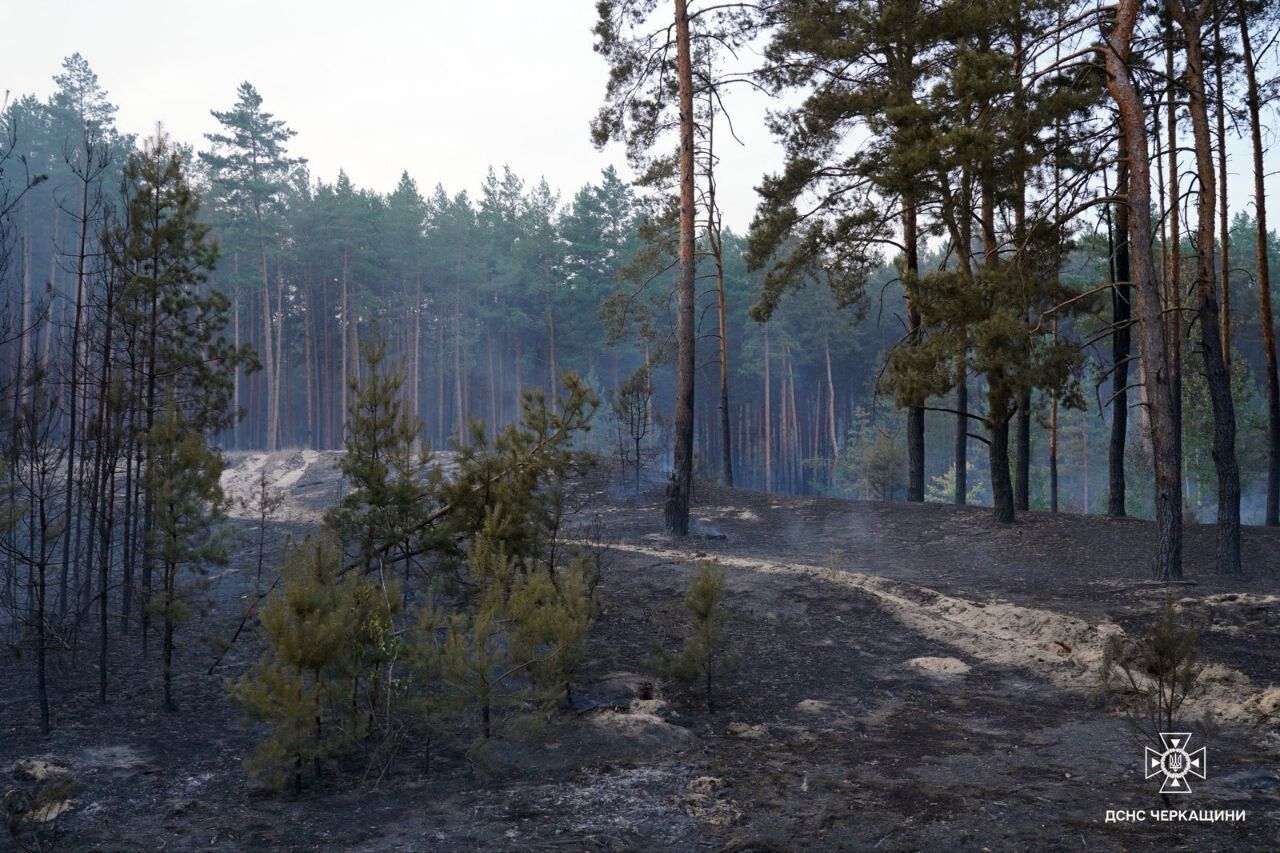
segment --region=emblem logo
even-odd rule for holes
[[[1188,751],[1191,733],[1162,733],[1158,734],[1164,747],[1162,752],[1149,747],[1145,748],[1145,776],[1148,780],[1161,774],[1164,778],[1159,793],[1190,793],[1189,776],[1205,779],[1207,767],[1206,748],[1202,747],[1192,752]]]

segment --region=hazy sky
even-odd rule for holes
[[[341,167],[361,186],[388,192],[406,168],[427,194],[439,182],[451,192],[476,190],[488,167],[507,164],[529,183],[544,175],[565,201],[611,162],[627,173],[620,148],[597,152],[589,141],[588,124],[603,98],[606,65],[593,51],[594,0],[359,0],[355,2],[248,0],[53,0],[9,5],[0,62],[0,93],[49,95],[63,58],[78,50],[86,57],[119,110],[118,121],[124,130],[148,135],[160,120],[176,138],[204,147],[203,135],[217,126],[209,110],[231,108],[238,84],[247,79],[264,95],[265,107],[297,131],[292,153],[309,158],[314,176],[332,181]],[[741,146],[718,133],[721,160],[718,189],[727,224],[742,231],[752,218],[760,175],[780,167],[781,153],[762,123],[769,103],[761,96],[740,89],[727,98]],[[1240,206],[1252,197],[1247,142],[1229,141],[1231,198]],[[1273,151],[1268,156],[1272,184],[1279,165]]]
[[[476,189],[488,166],[508,164],[529,183],[543,176],[567,199],[611,162],[624,167],[622,150],[595,151],[587,126],[603,98],[606,64],[592,51],[593,0],[360,0],[356,2],[247,0],[66,0],[9,5],[0,64],[0,90],[47,97],[63,58],[78,50],[89,62],[119,110],[117,123],[126,131],[148,134],[160,120],[176,138],[204,147],[203,134],[216,129],[209,110],[230,108],[239,84],[248,79],[264,97],[264,107],[297,131],[291,152],[308,158],[314,175],[331,181],[344,168],[357,185],[388,192],[406,168],[427,194],[439,181],[451,192]],[[746,146],[724,145],[719,191],[728,224],[741,229],[749,222],[760,175],[778,166],[781,156],[762,123],[766,104],[743,91],[737,99],[735,125]]]

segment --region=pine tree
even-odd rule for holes
[[[235,416],[231,409],[232,372],[241,364],[253,364],[252,352],[227,343],[228,301],[219,291],[205,287],[208,272],[214,267],[218,248],[208,237],[209,227],[199,221],[200,197],[189,184],[180,155],[162,135],[131,157],[124,174],[129,193],[123,221],[110,231],[103,242],[109,260],[124,283],[117,316],[122,325],[137,335],[129,356],[137,348],[137,407],[141,417],[142,450],[162,413],[161,405],[175,405],[188,429],[203,435],[226,427]],[[144,602],[151,602],[155,549],[150,545],[144,549],[141,583]],[[143,501],[142,533],[146,543],[153,540],[155,501],[148,490]],[[150,609],[143,609],[143,643],[147,643]]]
[[[897,262],[905,301],[905,346],[913,346],[922,339],[922,312],[914,291],[921,272],[922,210],[931,200],[925,197],[926,170],[938,157],[933,129],[937,118],[926,96],[930,72],[938,56],[947,22],[947,10],[912,0],[856,4],[819,0],[772,7],[774,34],[768,49],[767,80],[776,87],[806,87],[809,95],[777,127],[787,149],[783,172],[765,177],[760,189],[762,200],[752,224],[747,257],[751,268],[767,270],[758,305],[751,311],[757,320],[767,320],[788,290],[807,284],[809,271],[821,268],[842,306],[862,303],[867,275],[876,264],[878,246],[897,243],[891,232],[900,226],[902,255]],[[912,402],[907,410],[908,501],[925,500],[924,407]],[[870,132],[869,143],[851,153],[838,142],[861,126]]]
[[[724,649],[724,640],[729,613],[724,604],[726,593],[726,577],[724,571],[710,561],[700,561],[690,579],[689,590],[683,602],[688,615],[689,627],[680,650],[672,655],[659,648],[657,663],[660,670],[679,680],[694,683],[702,687],[709,714],[716,713],[714,685],[717,678],[737,668],[738,660],[736,653]]]
[[[348,381],[351,396],[344,442],[346,452],[337,465],[352,488],[326,519],[345,542],[362,571],[375,571],[388,554],[403,562],[406,575],[410,571],[416,526],[428,512],[429,492],[424,474],[430,457],[416,449],[422,432],[421,422],[409,412],[402,395],[404,375],[401,369],[388,370],[385,364],[388,343],[375,331],[362,349],[365,366],[363,378],[350,377]]]
[[[213,147],[199,156],[210,174],[212,205],[236,246],[245,245],[247,257],[256,256],[262,292],[262,314],[263,330],[261,352],[266,388],[264,442],[267,450],[275,450],[279,438],[280,384],[275,357],[284,306],[277,301],[274,314],[271,307],[270,253],[276,251],[280,243],[277,228],[290,173],[305,161],[287,156],[286,144],[296,134],[282,121],[262,109],[263,98],[250,83],[244,82],[237,88],[237,102],[231,110],[211,112],[222,127],[222,132],[205,135]],[[273,323],[277,339],[273,346]]]
[[[1140,10],[1138,0],[1120,0],[1108,38],[1108,48],[1102,51],[1108,88],[1116,107],[1128,170],[1129,248],[1133,291],[1137,312],[1142,371],[1151,427],[1155,481],[1155,510],[1157,530],[1157,552],[1154,564],[1156,578],[1164,580],[1180,579],[1182,558],[1182,478],[1178,431],[1178,408],[1172,387],[1164,328],[1165,306],[1156,272],[1153,244],[1151,158],[1148,145],[1147,111],[1129,66]]]
[[[154,513],[146,547],[161,565],[161,586],[146,604],[163,622],[163,673],[164,705],[167,710],[177,711],[172,689],[175,629],[189,618],[193,596],[202,588],[199,583],[182,583],[183,570],[202,575],[208,565],[225,565],[228,555],[217,527],[222,517],[223,496],[219,481],[223,466],[219,452],[207,446],[203,433],[188,424],[174,396],[170,396],[165,410],[146,435],[147,461],[145,484]]]
[[[355,573],[343,573],[342,548],[331,532],[324,530],[295,547],[281,566],[281,586],[270,594],[259,618],[268,649],[254,669],[228,687],[233,697],[243,706],[250,719],[268,722],[271,736],[258,744],[246,761],[248,770],[269,784],[281,787],[291,781],[299,791],[306,777],[321,774],[324,765],[343,754],[368,733],[376,710],[389,707],[387,695],[392,679],[381,669],[396,658],[400,594],[391,580],[377,583]]]

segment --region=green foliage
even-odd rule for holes
[[[388,346],[375,329],[372,338],[361,347],[366,369],[359,379],[354,375],[348,380],[351,393],[344,444],[346,451],[337,465],[352,488],[325,519],[354,553],[354,558],[364,571],[375,571],[379,561],[391,553],[406,559],[414,546],[417,527],[428,511],[431,495],[423,472],[429,462],[428,452],[416,450],[422,432],[421,422],[409,412],[402,399],[403,369],[387,370],[384,363]]]
[[[282,788],[291,781],[300,789],[305,777],[321,773],[323,766],[346,752],[369,733],[377,712],[390,706],[393,668],[401,653],[395,630],[400,613],[400,593],[391,579],[375,581],[357,573],[343,574],[342,550],[331,533],[323,531],[294,548],[281,569],[280,587],[269,595],[260,615],[261,629],[269,649],[251,671],[229,687],[232,696],[242,705],[251,720],[268,722],[271,733],[245,761],[247,769],[265,783]]]
[[[515,577],[506,604],[506,612],[513,625],[511,644],[516,659],[530,661],[529,672],[535,683],[545,690],[561,693],[570,699],[572,675],[586,654],[586,638],[598,610],[594,591],[597,580],[594,567],[584,555],[577,554],[564,566],[555,569],[545,563],[529,567]]]
[[[474,425],[474,444],[458,447],[458,471],[448,480],[438,468],[426,474],[427,457],[412,451],[418,430],[399,402],[401,377],[381,369],[385,345],[377,341],[366,347],[364,381],[352,383],[353,400],[342,472],[354,488],[328,517],[333,529],[299,547],[284,565],[281,591],[272,593],[260,616],[269,654],[231,690],[251,717],[271,723],[271,734],[246,762],[251,771],[270,784],[296,784],[379,730],[390,734],[408,711],[428,737],[451,730],[479,733],[481,739],[515,736],[537,725],[568,692],[595,613],[595,572],[586,556],[558,553],[557,540],[565,509],[563,480],[574,467],[573,441],[588,426],[596,403],[594,393],[574,376],[566,376],[558,407],[533,390],[525,396],[524,418],[489,441],[481,424]],[[447,597],[428,594],[412,629],[406,628],[400,591],[386,577],[391,563],[429,553],[456,569]],[[351,544],[358,559],[345,574],[341,540]]]
[[[942,474],[932,477],[927,486],[926,493],[926,500],[930,502],[945,503],[950,503],[954,501],[956,489],[956,467],[954,463]],[[981,502],[983,495],[983,490],[975,475],[976,468],[972,462],[966,464],[968,488],[965,501],[970,505],[975,505]]]
[[[1118,634],[1108,637],[1099,678],[1104,695],[1121,701],[1128,707],[1133,723],[1151,740],[1159,742],[1158,733],[1174,731],[1179,710],[1194,691],[1203,668],[1197,661],[1195,628],[1180,623],[1172,599],[1166,599],[1159,616],[1141,639],[1135,641]]]
[[[1217,503],[1216,484],[1216,468],[1213,461],[1213,412],[1201,356],[1189,349],[1184,356],[1187,363],[1183,372],[1183,464],[1188,483],[1188,508],[1194,511],[1212,512]],[[1264,481],[1267,468],[1267,422],[1266,403],[1248,363],[1239,352],[1232,352],[1231,389],[1236,408],[1236,453],[1243,487],[1246,491],[1258,478]]]
[[[219,480],[224,466],[221,454],[207,444],[203,435],[190,427],[173,398],[145,438],[148,452],[145,483],[154,502],[153,550],[163,562],[175,564],[226,563],[226,551],[215,525],[222,517],[224,499]]]
[[[211,196],[222,224],[232,234],[235,241],[250,238],[264,252],[271,226],[281,213],[291,171],[303,161],[287,156],[286,145],[295,134],[285,123],[262,109],[264,99],[250,83],[244,82],[237,88],[237,101],[229,111],[211,111],[221,128],[221,132],[206,135],[212,149],[199,155],[211,178]]]
[[[635,493],[639,495],[642,460],[642,445],[651,425],[652,383],[651,371],[646,366],[642,366],[623,382],[615,393],[612,404],[612,412],[618,436],[620,459],[624,472],[627,467],[632,467]]]
[[[587,634],[595,617],[594,574],[588,560],[578,555],[561,567],[511,556],[496,535],[505,528],[499,512],[494,512],[469,551],[468,568],[476,590],[465,607],[447,617],[432,609],[420,623],[419,634],[426,643],[424,657],[439,674],[443,709],[477,724],[482,738],[525,732],[553,708],[557,698],[570,696],[572,672],[585,653]]]
[[[736,653],[726,651],[723,646],[729,613],[724,604],[727,593],[725,572],[710,561],[700,561],[691,577],[689,590],[683,599],[689,622],[688,631],[678,652],[672,654],[659,647],[654,667],[664,675],[684,682],[700,684],[703,690],[709,713],[715,714],[714,682],[716,678],[737,668],[739,661]]]
[[[192,429],[212,432],[230,426],[237,414],[232,408],[233,372],[240,365],[253,369],[257,363],[250,346],[235,347],[225,338],[231,311],[227,296],[206,284],[218,256],[218,245],[210,238],[208,225],[200,221],[201,199],[187,176],[182,154],[162,135],[131,156],[123,172],[127,196],[124,222],[104,234],[104,252],[124,281],[123,296],[112,319],[128,329],[140,329],[144,339],[138,343],[147,361],[147,406],[166,397],[174,397]]]
[[[448,508],[429,540],[429,546],[443,556],[464,557],[467,546],[483,531],[510,556],[525,561],[535,560],[560,525],[562,505],[554,499],[563,481],[578,465],[573,452],[575,437],[589,429],[599,401],[589,387],[573,373],[562,377],[562,392],[552,404],[541,390],[529,389],[524,392],[522,418],[490,439],[482,423],[473,423],[470,443],[457,447],[457,472],[448,481],[438,472],[432,477],[431,488],[439,505]]]
[[[148,545],[165,569],[164,587],[154,593],[151,605],[154,612],[169,623],[180,623],[188,617],[190,594],[200,587],[181,588],[178,584],[178,573],[184,566],[201,573],[209,565],[225,565],[227,554],[219,523],[222,519],[224,498],[219,481],[223,467],[220,453],[207,445],[204,436],[189,425],[172,398],[146,438],[147,460],[144,482],[154,506],[152,527]]]
[[[839,494],[865,500],[892,500],[900,495],[906,479],[906,450],[899,438],[888,430],[860,405],[855,412],[836,466],[835,489]]]

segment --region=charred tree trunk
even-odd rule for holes
[[[1108,515],[1123,518],[1126,514],[1126,489],[1125,452],[1127,441],[1129,364],[1131,351],[1131,299],[1129,245],[1129,174],[1125,140],[1122,134],[1119,141],[1120,150],[1118,160],[1116,193],[1123,201],[1115,205],[1112,300],[1112,320],[1114,327],[1112,338],[1112,420],[1108,451],[1109,482],[1108,497]],[[1108,217],[1110,225],[1110,206],[1108,206]]]
[[[1280,525],[1280,376],[1278,372],[1273,310],[1271,300],[1266,213],[1264,152],[1261,134],[1259,85],[1248,24],[1247,7],[1244,0],[1238,0],[1237,7],[1242,44],[1243,61],[1246,77],[1246,101],[1249,115],[1254,183],[1255,223],[1255,257],[1260,318],[1268,398],[1268,468],[1265,525],[1272,526]]]
[[[912,299],[912,290],[919,276],[919,237],[916,206],[913,199],[904,198],[903,222],[904,234],[904,268],[903,283],[906,299],[907,341],[910,346],[918,343],[922,321],[919,310]],[[907,500],[911,502],[923,502],[925,498],[925,411],[922,405],[907,407],[907,439],[908,473]]]
[[[999,411],[1004,405],[997,403],[993,408],[988,421],[990,437],[989,454],[993,505],[996,521],[1003,523],[1012,523],[1015,519],[1015,507],[1013,490],[1009,466],[1009,415]]]
[[[1218,481],[1217,529],[1218,535],[1217,564],[1219,572],[1229,574],[1241,571],[1240,534],[1240,480],[1235,448],[1236,421],[1219,322],[1214,260],[1215,224],[1215,167],[1206,93],[1202,27],[1210,6],[1200,6],[1193,13],[1172,0],[1171,7],[1185,37],[1187,61],[1187,81],[1199,187],[1197,213],[1196,262],[1197,309],[1201,348],[1214,419],[1213,455]]]

